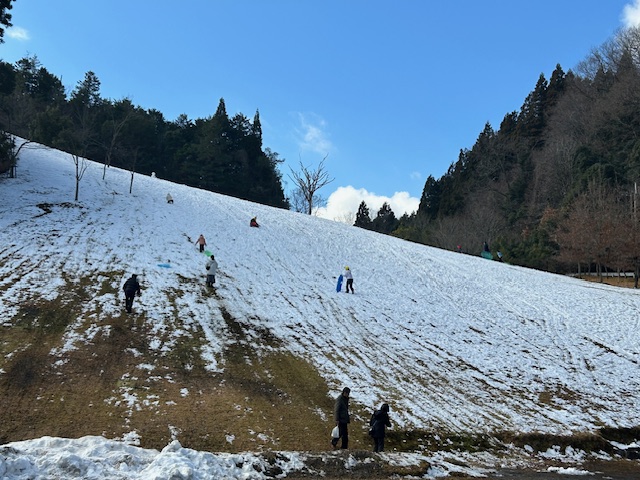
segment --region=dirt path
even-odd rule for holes
[[[589,462],[581,466],[576,466],[573,474],[567,469],[571,467],[565,466],[565,471],[541,471],[533,469],[524,470],[510,469],[500,470],[482,477],[483,480],[508,480],[512,479],[525,480],[566,480],[570,478],[587,478],[591,480],[640,480],[640,461],[626,460],[614,460],[612,461],[603,461]],[[360,479],[369,478],[367,479],[381,480],[402,479],[402,476],[394,475],[390,477],[376,475],[371,472],[344,472],[340,474],[336,472],[324,472],[327,474],[314,476],[301,474],[288,475],[285,480],[308,480],[314,478],[321,478],[325,480],[339,480],[347,478]],[[470,480],[474,478],[467,475],[459,476],[455,474],[446,476],[446,480]]]

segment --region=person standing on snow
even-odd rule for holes
[[[140,285],[137,279],[137,275],[132,273],[132,276],[125,282],[123,286],[123,290],[125,294],[125,305],[127,313],[131,313],[132,309],[133,302],[136,295],[140,296],[141,292]]]
[[[205,239],[203,235],[201,233],[199,237],[194,244],[199,245],[199,250],[201,253],[204,252],[205,247],[207,244]]]
[[[348,449],[348,424],[350,423],[349,406],[349,402],[350,388],[345,387],[335,401],[334,412],[334,419],[339,429],[339,437],[331,440],[332,445],[334,449],[337,448],[338,439],[342,437],[341,449]]]
[[[353,285],[353,276],[351,271],[349,267],[345,265],[345,269],[344,278],[347,280],[346,285],[346,293],[349,293],[349,290],[351,290],[351,293],[354,294]]]
[[[384,403],[379,410],[374,411],[369,423],[370,423],[370,435],[372,436],[374,445],[374,452],[382,452],[384,449],[384,439],[386,432],[386,427],[391,427],[390,419],[388,414],[389,410],[389,404]]]
[[[205,267],[207,272],[206,275],[206,285],[211,288],[215,282],[215,275],[218,269],[218,265],[213,255],[212,254],[207,262]]]

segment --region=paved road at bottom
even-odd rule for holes
[[[585,472],[578,477],[593,480],[640,480],[640,461],[636,460],[617,460],[613,461],[604,461],[590,462],[581,466],[575,467],[578,472]],[[578,478],[577,473],[571,474],[571,472],[566,470],[561,470],[560,472],[552,471],[513,470],[505,469],[486,476],[484,480],[509,480],[513,479],[524,480],[566,480],[569,478]],[[455,479],[455,477],[449,477],[449,480]]]

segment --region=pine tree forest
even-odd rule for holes
[[[191,120],[184,115],[179,116],[176,121],[167,121],[159,110],[143,110],[126,98],[116,101],[100,97],[100,81],[94,73],[89,71],[67,97],[62,81],[41,65],[36,56],[20,59],[15,65],[0,61],[0,127],[5,133],[0,144],[0,171],[7,171],[10,163],[7,152],[8,133],[89,159],[104,163],[104,174],[108,176],[108,167],[113,166],[148,175],[154,173],[160,178],[280,208],[288,208],[281,181],[281,175],[277,167],[282,161],[275,152],[263,147],[259,112],[250,120],[241,113],[229,118],[222,98],[214,114],[208,118]]]
[[[640,256],[639,194],[640,172],[640,29],[622,30],[600,47],[593,50],[573,71],[564,72],[559,64],[548,79],[541,75],[519,111],[506,114],[497,130],[490,124],[485,125],[472,148],[461,150],[458,158],[440,179],[429,177],[425,184],[417,213],[401,217],[392,234],[402,238],[446,249],[478,255],[486,241],[494,254],[500,250],[508,263],[556,272],[569,273],[615,271],[635,272],[636,288]]]

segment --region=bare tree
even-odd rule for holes
[[[297,188],[292,191],[291,195],[289,198],[290,205],[293,211],[298,212],[306,212],[306,202],[301,189]]]
[[[324,204],[325,200],[319,196],[318,191],[323,187],[332,182],[335,178],[330,178],[329,173],[325,170],[324,161],[327,157],[326,155],[315,170],[311,170],[300,162],[301,171],[296,172],[291,169],[291,175],[288,175],[297,187],[293,193],[292,204],[295,210],[301,212],[311,215],[313,211]]]
[[[348,225],[354,225],[354,223],[356,219],[356,213],[354,212],[344,212],[334,217],[333,220],[339,222],[344,223]]]
[[[28,140],[23,141],[17,149],[16,146],[16,137],[7,133],[11,149],[8,153],[9,169],[9,178],[16,178],[17,174],[17,164],[18,158],[22,149],[28,147],[28,149],[37,149],[48,148]]]
[[[130,171],[130,175],[131,175],[129,192],[131,195],[133,186],[135,171],[135,169],[138,157],[139,147],[136,147],[131,150],[132,156],[132,161]]]
[[[580,273],[580,264],[595,265],[598,276],[602,282],[602,269],[609,267],[619,267],[624,265],[625,241],[628,230],[624,220],[629,218],[628,212],[620,200],[620,195],[615,191],[609,189],[599,181],[592,179],[584,193],[577,197],[569,209],[567,215],[558,232],[558,240],[560,247],[560,256],[562,260],[578,263],[578,273]]]
[[[88,164],[85,158],[80,156],[76,154],[71,154],[75,167],[75,177],[76,181],[75,188],[75,194],[74,201],[78,201],[79,197],[79,185],[82,178],[88,166]]]

